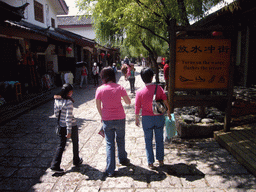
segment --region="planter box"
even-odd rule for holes
[[[181,118],[181,117],[176,115],[175,118],[175,123],[176,127],[179,137],[184,138],[200,138],[209,137],[213,137],[213,132],[218,130],[222,130],[224,128],[224,124],[219,123],[217,124],[188,124],[184,122]]]

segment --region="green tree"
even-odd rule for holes
[[[114,46],[142,46],[148,51],[149,55],[154,63],[157,70],[156,61],[157,56],[160,52],[158,46],[159,44],[162,48],[167,46],[165,44],[170,45],[170,23],[171,19],[175,19],[179,25],[187,26],[191,24],[188,21],[202,18],[205,12],[215,5],[220,2],[224,2],[224,0],[100,0],[96,1],[90,0],[78,0],[77,3],[78,8],[82,11],[86,10],[88,12],[92,13],[97,40],[103,44],[110,44]],[[159,82],[158,73],[156,70],[157,78]]]

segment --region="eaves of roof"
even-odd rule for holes
[[[199,26],[205,27],[209,27],[215,25],[223,25],[227,26],[228,25],[232,26],[234,24],[231,22],[240,22],[239,20],[243,19],[243,17],[248,17],[248,15],[253,14],[255,13],[256,7],[255,0],[237,0],[232,3],[228,5],[228,6],[235,7],[237,8],[232,11],[227,7],[227,6],[215,12],[211,14],[200,20],[192,25],[194,27],[201,27]]]
[[[50,30],[49,28],[43,28],[27,22],[22,20],[23,21],[18,22],[12,21],[5,21],[6,25],[8,25],[17,29],[21,29],[26,31],[29,33],[33,32],[31,33],[39,34],[39,35],[59,41],[67,42],[70,43],[74,42],[74,40],[54,30]]]
[[[62,9],[62,10],[57,13],[60,14],[68,14],[69,9],[65,1],[63,0],[55,0],[58,1],[58,2],[60,5]]]
[[[25,9],[29,4],[30,3],[26,3],[18,7],[15,7],[8,4],[4,2],[0,1],[0,10],[1,14],[0,21],[3,22],[6,20],[20,21],[20,20],[25,17],[24,16],[23,14]]]

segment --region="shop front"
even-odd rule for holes
[[[66,49],[73,44],[73,40],[58,33],[53,31],[48,31],[43,28],[37,27],[23,21],[19,22],[11,22],[7,21],[0,25],[0,40],[1,42],[0,47],[2,51],[0,52],[1,64],[2,69],[0,73],[0,105],[18,103],[46,91],[50,90],[56,86],[61,86],[62,83],[58,77],[60,70],[71,70],[67,67],[75,63],[73,53],[68,53]]]

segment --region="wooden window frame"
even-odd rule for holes
[[[39,3],[38,1],[34,0],[34,8],[35,20],[40,22],[43,23],[44,23],[44,8],[43,4]]]

